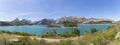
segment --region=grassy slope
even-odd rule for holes
[[[85,44],[88,43],[88,40],[92,40],[93,39],[93,41],[95,41],[95,42],[98,43],[98,42],[96,42],[96,40],[99,40],[100,39],[101,42],[101,38],[103,39],[102,41],[106,41],[106,40],[109,40],[108,38],[110,38],[108,37],[106,38],[106,36],[110,36],[111,37],[111,34],[114,34],[114,33],[110,33],[113,32],[114,29],[113,28],[112,29],[109,29],[109,31],[106,30],[106,31],[100,31],[93,34],[92,35],[85,35],[85,36],[83,36],[83,38],[78,37],[78,38],[68,38],[72,40],[72,39],[75,40],[76,39],[76,41],[74,41],[79,43],[76,43],[76,45],[78,44],[79,45],[80,42],[85,42]],[[8,39],[8,40],[12,38],[19,38],[23,36],[19,36],[20,35],[0,34],[0,39]],[[117,32],[117,34],[116,37],[118,37],[119,39],[113,40],[114,41],[110,40],[110,45],[116,45],[117,44],[117,45],[120,45],[120,32]],[[48,41],[52,39],[44,38],[44,39],[48,39]],[[40,39],[40,37],[37,37],[37,40],[38,38]],[[120,27],[120,26],[117,26],[117,27]],[[80,40],[77,40],[77,39],[80,39]],[[31,37],[30,35],[29,37]],[[32,38],[34,38],[33,36]],[[105,38],[106,40],[104,40]],[[101,37],[101,38],[98,37]],[[62,39],[65,40],[65,39]],[[115,28],[116,29],[116,28]],[[25,36],[24,37],[25,37]],[[43,38],[42,38],[43,39]],[[113,39],[113,38],[112,38]],[[117,42],[116,42],[117,41]],[[81,44],[82,44],[82,43]]]
[[[115,38],[116,38],[117,44],[118,45],[120,45],[120,32],[118,32]]]

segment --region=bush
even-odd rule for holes
[[[96,28],[92,28],[91,31],[91,33],[93,33],[97,32],[97,29]]]
[[[78,29],[74,29],[71,31],[72,34],[76,34],[74,35],[80,36],[80,31]]]

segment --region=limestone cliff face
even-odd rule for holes
[[[74,23],[81,23],[87,19],[84,17],[76,16],[72,16],[68,17],[64,16],[65,17],[61,17],[61,18],[56,20],[56,24],[60,24],[69,22]]]
[[[97,23],[106,22],[111,23],[115,23],[115,21],[110,19],[100,18],[87,18],[79,16],[71,16],[67,17],[66,16],[62,17],[58,19],[54,20],[55,19],[43,19],[39,21],[35,22],[38,24],[59,24],[72,23]]]
[[[57,19],[55,23],[57,24],[70,23],[68,22],[73,23],[89,23],[94,22],[95,23],[100,22],[104,22],[115,23],[115,21],[110,19],[100,18],[88,18],[77,16],[79,17],[75,16],[71,16],[69,17],[64,16],[64,17],[59,18],[61,19]]]

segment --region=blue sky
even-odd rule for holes
[[[16,18],[33,20],[33,21],[36,20],[40,20],[44,18],[59,18],[63,16],[83,16],[88,18],[92,17],[99,18],[108,18],[116,20],[120,20],[120,0],[0,0],[0,20],[6,21],[8,20],[12,20]]]

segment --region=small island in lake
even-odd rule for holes
[[[48,24],[47,28],[61,28],[61,26],[49,25]]]
[[[67,27],[77,27],[77,24],[65,24],[62,26]]]

